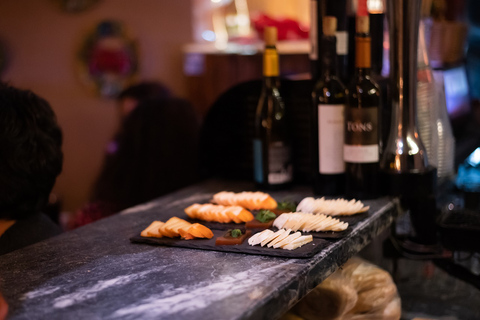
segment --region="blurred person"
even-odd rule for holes
[[[57,177],[62,170],[63,154],[61,149],[62,141],[62,133],[57,123],[56,117],[48,102],[30,91],[18,89],[4,83],[0,83],[0,231],[0,255],[5,254],[62,233],[61,228],[48,217],[41,210],[46,204]]]
[[[134,110],[139,103],[146,100],[157,99],[164,99],[172,97],[171,91],[165,86],[159,82],[153,81],[146,81],[128,87],[121,92],[120,93],[117,98],[118,107],[118,111],[120,119],[124,119],[130,112]]]
[[[129,86],[120,92],[116,99],[118,116],[120,121],[119,124],[122,125],[125,119],[140,103],[148,100],[163,99],[167,99],[173,96],[169,88],[157,81],[145,81]],[[118,147],[118,129],[116,133],[108,144],[106,150],[107,155],[110,154],[115,153]]]
[[[199,121],[194,109],[188,101],[178,98],[166,98],[143,101],[126,117],[116,137],[116,147],[107,154],[101,171],[94,185],[91,202],[87,204],[76,213],[74,222],[69,228],[74,228],[94,221],[113,214],[124,209],[153,199],[193,183],[197,181],[197,142],[199,130]]]

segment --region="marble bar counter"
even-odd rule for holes
[[[388,227],[400,212],[397,199],[383,198],[364,202],[371,207],[366,218],[359,222],[346,237],[336,240],[330,240],[327,247],[311,258],[305,259],[293,259],[139,244],[131,243],[128,239],[137,235],[154,220],[166,221],[170,216],[183,216],[183,209],[194,202],[208,202],[214,193],[224,190],[235,191],[253,190],[253,184],[214,180],[201,183],[162,197],[151,202],[128,209],[116,215],[0,257],[0,289],[10,307],[9,319],[234,319],[277,319],[307,293],[359,251],[384,229]],[[311,189],[305,186],[271,193],[278,200],[289,200],[298,201],[307,196],[311,196]]]

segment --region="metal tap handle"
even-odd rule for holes
[[[387,11],[389,20],[390,42],[390,60],[392,83],[392,119],[389,138],[381,162],[382,170],[399,173],[408,172],[412,173],[425,171],[428,166],[426,151],[418,133],[416,117],[417,101],[417,58],[418,38],[421,0],[387,0]]]

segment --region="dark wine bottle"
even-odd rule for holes
[[[293,178],[292,151],[290,133],[290,127],[287,120],[284,103],[280,91],[279,66],[279,56],[276,48],[277,34],[277,28],[268,26],[265,30],[265,49],[263,59],[263,85],[260,98],[257,106],[255,120],[255,137],[253,142],[254,154],[254,180],[259,188],[274,189],[285,187],[292,183]]]
[[[347,0],[346,9],[346,25],[347,35],[348,39],[347,40],[348,52],[346,60],[345,72],[348,78],[344,80],[345,84],[349,84],[352,76],[355,72],[355,44],[356,24],[355,26],[356,20],[356,13],[358,1],[354,0]]]
[[[313,94],[313,110],[312,120],[313,162],[314,168],[313,185],[314,193],[321,195],[339,195],[345,193],[345,166],[343,158],[344,130],[345,120],[344,115],[347,96],[346,88],[337,76],[336,31],[337,18],[330,16],[323,17],[323,35],[321,45],[320,63],[322,67],[320,76],[314,87]]]
[[[310,33],[309,31],[310,49],[309,56],[311,68],[311,77],[314,84],[317,80],[320,75],[319,48],[321,43],[321,39],[323,34],[322,27],[323,29],[323,17],[325,14],[325,0],[311,0],[310,5]]]
[[[370,78],[371,68],[371,40],[369,36],[369,16],[357,16],[355,44],[356,49],[355,60],[355,75],[349,90],[348,102],[345,115],[345,134],[344,157],[346,168],[346,196],[358,199],[370,199],[378,196],[379,172],[379,129],[378,116],[381,100],[379,86]]]
[[[347,0],[328,0],[326,3],[326,15],[330,16],[334,16],[337,20],[337,29],[335,34],[337,41],[337,52],[338,70],[337,74],[339,79],[344,83],[351,78],[352,73],[348,73],[348,55],[350,49],[348,45],[349,39],[348,29],[347,6]]]

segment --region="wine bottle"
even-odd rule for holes
[[[346,84],[350,83],[351,77],[355,72],[355,43],[356,25],[355,27],[356,20],[356,16],[358,1],[354,0],[347,0],[346,7],[346,22],[347,38],[348,36],[347,42],[348,52],[346,60],[345,73],[348,78],[344,79],[344,83]]]
[[[337,76],[336,31],[337,18],[331,16],[326,16],[323,20],[323,34],[321,46],[321,75],[316,83],[312,94],[313,98],[312,134],[313,148],[313,162],[314,166],[313,187],[315,194],[328,195],[339,195],[344,193],[345,189],[345,167],[343,159],[344,127],[345,122],[344,115],[347,96],[346,88]]]
[[[348,44],[349,38],[348,30],[347,5],[347,0],[329,0],[326,4],[326,15],[330,16],[334,16],[337,20],[337,29],[335,34],[337,41],[337,55],[338,67],[337,75],[340,80],[344,83],[346,83],[347,79],[350,79],[352,73],[348,74],[348,60],[349,48]]]
[[[376,197],[378,193],[379,149],[379,133],[378,112],[380,105],[380,89],[370,76],[371,70],[371,41],[369,35],[369,16],[357,16],[356,24],[355,51],[355,75],[349,90],[348,102],[345,115],[345,133],[344,156],[346,168],[346,196],[363,200]]]
[[[277,28],[268,26],[265,30],[265,49],[263,59],[263,85],[256,111],[255,120],[255,137],[253,142],[254,154],[254,180],[259,188],[275,189],[288,186],[293,180],[292,152],[289,126],[286,115],[284,103],[280,91],[279,68],[279,56],[276,48],[277,34]]]
[[[311,76],[313,81],[317,81],[319,75],[318,49],[319,45],[322,31],[322,10],[323,0],[310,0],[310,30],[309,35],[310,49],[309,56],[311,71]]]

